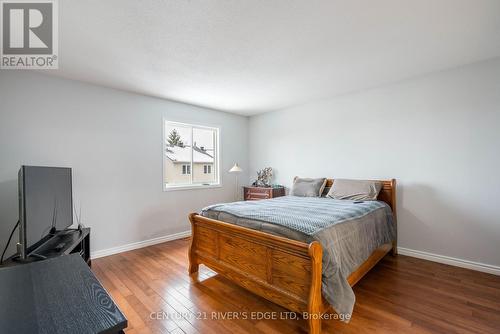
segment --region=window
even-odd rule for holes
[[[211,174],[211,167],[213,166],[209,165],[204,165],[204,174]]]
[[[182,164],[182,174],[185,175],[187,174],[191,174],[191,165],[184,164],[183,166]]]
[[[164,190],[192,188],[200,188],[220,185],[219,166],[219,129],[211,127],[164,121],[164,141],[163,176]]]

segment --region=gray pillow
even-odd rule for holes
[[[375,181],[354,180],[342,179],[335,179],[331,188],[326,197],[337,199],[356,200],[376,200],[380,191],[382,187],[382,183]]]
[[[315,179],[309,178],[303,178],[295,177],[293,186],[290,195],[294,196],[309,197],[320,197],[326,184],[326,178],[319,178]]]

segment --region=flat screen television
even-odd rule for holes
[[[37,247],[47,240],[57,231],[63,230],[73,224],[72,183],[72,173],[71,168],[55,167],[22,166],[18,173],[19,191],[19,215],[20,219],[19,240],[19,256],[24,259],[31,254]]]

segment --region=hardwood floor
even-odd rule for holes
[[[94,260],[92,269],[130,321],[127,333],[295,333],[305,333],[307,328],[306,320],[289,318],[296,316],[276,305],[250,293],[201,265],[198,281],[194,281],[187,275],[187,251],[189,240],[183,239]],[[323,320],[323,333],[500,333],[500,277],[403,256],[393,257],[388,255],[354,287],[357,300],[351,323],[346,324],[336,320]],[[264,315],[274,316],[279,319],[258,319]]]

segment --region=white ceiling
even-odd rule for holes
[[[311,100],[368,88],[422,74],[500,56],[500,0],[308,0],[203,0],[143,0],[65,0],[59,1],[60,19],[60,70],[51,74],[111,87],[247,115],[288,107]]]

